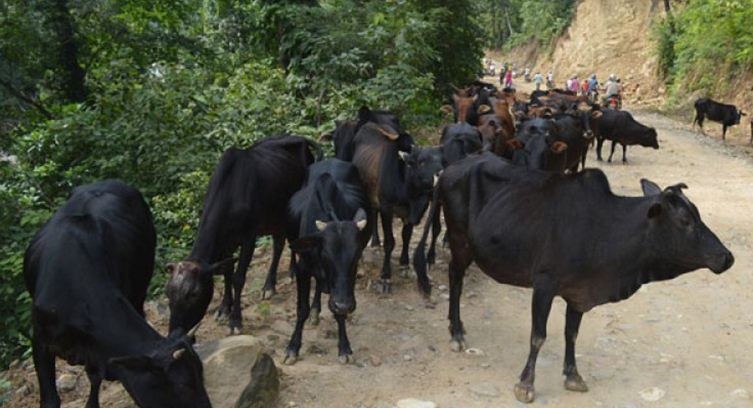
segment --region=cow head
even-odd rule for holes
[[[532,119],[525,122],[517,136],[513,140],[517,141],[517,148],[513,153],[513,162],[517,165],[522,165],[531,169],[548,170],[554,170],[549,168],[550,164],[556,156],[560,155],[566,151],[568,147],[567,143],[557,140],[555,136],[556,132],[556,128],[554,124],[551,120],[541,119]]]
[[[169,301],[170,315],[170,331],[178,329],[187,330],[200,322],[205,314],[213,295],[213,276],[221,272],[226,268],[231,268],[236,259],[231,258],[212,264],[194,261],[184,261],[166,264],[166,268],[170,276],[165,291]]]
[[[740,121],[742,116],[746,116],[747,114],[741,110],[737,110],[737,112],[735,124],[740,124]]]
[[[430,197],[437,180],[439,173],[443,170],[442,161],[442,153],[441,149],[428,147],[424,148],[414,146],[410,152],[399,152],[400,157],[405,165],[404,178],[409,211],[408,216],[408,223],[412,225],[418,224],[429,203]]]
[[[367,123],[372,123],[376,126],[378,131],[389,140],[396,141],[399,150],[408,151],[414,143],[413,138],[403,129],[397,116],[389,112],[381,110],[372,110],[365,106],[359,108],[357,126],[359,128]]]
[[[649,220],[649,236],[650,242],[655,243],[656,254],[670,264],[689,271],[701,268],[709,268],[715,273],[719,274],[730,268],[734,262],[734,258],[731,252],[724,246],[713,232],[704,224],[696,207],[683,193],[682,189],[688,187],[682,183],[662,189],[656,184],[643,178],[641,182],[644,195],[651,198],[650,205],[646,215]]]
[[[657,134],[655,128],[648,128],[641,136],[639,140],[639,145],[646,147],[651,147],[655,149],[659,149],[658,139]]]
[[[367,225],[366,212],[362,209],[358,209],[353,219],[348,221],[315,221],[318,232],[300,238],[291,243],[291,249],[304,257],[309,257],[317,260],[321,268],[317,268],[315,272],[324,281],[330,294],[329,307],[332,313],[336,315],[346,315],[353,312],[356,307],[354,290],[355,286],[357,266],[363,250],[368,234],[363,235]]]
[[[185,407],[202,408],[211,408],[210,402],[204,386],[202,362],[193,349],[195,331],[187,333],[180,328],[170,333],[168,337],[153,345],[152,349],[141,355],[121,356],[109,359],[108,370],[113,370],[126,389],[139,407],[154,408],[166,407],[171,408]]]
[[[453,109],[455,116],[455,122],[461,123],[466,122],[473,124],[477,123],[478,111],[474,108],[478,99],[478,95],[470,95],[463,93],[455,93],[452,95],[453,103]]]

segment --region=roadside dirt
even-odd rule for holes
[[[749,310],[753,302],[752,246],[753,242],[753,160],[744,152],[689,130],[689,126],[652,113],[635,112],[636,119],[658,129],[660,150],[633,147],[628,150],[628,163],[608,163],[597,162],[592,151],[586,165],[604,169],[616,194],[640,195],[639,179],[644,176],[663,186],[680,182],[688,184],[687,196],[697,205],[705,222],[735,254],[736,264],[720,277],[704,269],[670,281],[646,285],[628,301],[601,306],[585,315],[577,344],[578,368],[591,389],[585,395],[564,390],[561,372],[564,352],[564,301],[556,299],[549,321],[549,336],[537,362],[536,399],[532,406],[567,407],[687,407],[691,406],[752,407],[753,399],[753,318]],[[428,309],[416,289],[414,277],[399,273],[396,250],[394,292],[391,296],[378,295],[371,286],[378,277],[382,252],[367,248],[357,289],[358,308],[347,325],[356,363],[344,366],[337,363],[336,324],[326,309],[318,326],[306,325],[301,359],[294,367],[280,364],[295,321],[295,285],[286,282],[287,259],[282,260],[279,293],[270,301],[258,300],[269,258],[267,254],[256,259],[249,274],[249,292],[245,301],[244,332],[265,339],[275,352],[274,357],[283,374],[280,407],[392,407],[399,399],[412,398],[434,401],[442,408],[521,407],[511,392],[527,356],[530,325],[530,290],[496,284],[472,265],[465,282],[461,311],[467,333],[467,342],[477,353],[452,353],[449,346],[446,291],[448,251],[440,250],[440,262],[431,270],[437,307]],[[33,370],[16,369],[13,373],[14,389],[29,386],[29,396],[16,395],[8,407],[30,407],[38,405]],[[88,386],[84,375],[79,377],[75,390],[63,395],[67,407],[83,407]],[[198,335],[201,341],[227,336],[228,330],[208,316]],[[149,305],[149,318],[164,333],[167,315],[163,301]],[[108,383],[102,397],[103,407],[130,406],[126,400],[114,400],[116,385]],[[212,307],[220,300],[218,291]],[[70,370],[60,364],[59,372]]]

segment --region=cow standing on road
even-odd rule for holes
[[[597,122],[595,127],[596,131],[597,144],[596,148],[597,154],[597,158],[600,162],[603,159],[601,153],[603,144],[605,140],[611,140],[611,151],[607,162],[611,162],[617,142],[621,144],[623,148],[623,154],[622,159],[623,163],[627,162],[626,155],[627,145],[640,145],[646,147],[659,148],[656,131],[655,129],[644,125],[635,120],[629,112],[625,111],[618,111],[611,109],[601,109],[602,116]]]
[[[513,165],[491,154],[486,153],[468,158],[445,169],[439,181],[439,195],[444,207],[452,256],[449,267],[450,304],[449,317],[453,351],[464,349],[464,329],[460,317],[460,299],[465,271],[473,260],[489,276],[500,283],[533,288],[530,354],[513,393],[522,403],[534,400],[534,380],[537,355],[546,338],[546,325],[553,298],[560,295],[567,303],[564,370],[566,390],[585,392],[588,388],[576,368],[575,342],[583,313],[601,304],[627,299],[645,283],[670,279],[700,268],[710,268],[716,275],[730,268],[734,261],[732,254],[702,221],[697,208],[683,193],[684,183],[662,189],[648,180],[641,180],[645,197],[622,197],[614,195],[603,172],[593,169],[570,175],[536,171]]]
[[[67,201],[42,228],[31,241],[24,258],[24,277],[27,288],[32,297],[32,341],[33,357],[40,388],[40,407],[45,408],[61,407],[55,381],[55,357],[59,356],[72,365],[84,365],[91,386],[86,408],[99,408],[99,388],[103,379],[120,381],[138,406],[148,408],[211,407],[203,382],[202,364],[192,347],[194,333],[176,329],[166,339],[155,331],[144,318],[143,304],[153,271],[156,236],[149,208],[138,191],[118,181],[108,180],[76,188]]]
[[[166,290],[170,307],[170,329],[193,327],[202,319],[213,296],[214,275],[223,274],[225,286],[224,297],[216,315],[219,319],[228,317],[232,335],[241,332],[241,300],[247,270],[252,258],[258,236],[273,235],[273,258],[263,290],[265,298],[270,297],[275,291],[276,273],[285,240],[285,223],[289,198],[303,185],[308,166],[315,161],[315,152],[319,149],[312,141],[298,136],[284,135],[265,139],[244,150],[231,148],[224,153],[212,176],[207,191],[196,239],[187,260],[167,265],[171,275]],[[237,269],[233,275],[233,254],[240,247]]]
[[[725,140],[727,128],[736,125],[740,123],[741,116],[747,115],[734,105],[729,105],[720,103],[707,98],[701,98],[696,101],[694,105],[696,112],[693,125],[697,124],[703,133],[703,121],[707,118],[713,121],[721,123],[723,127],[723,135],[722,139]]]

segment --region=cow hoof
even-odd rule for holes
[[[283,361],[283,364],[291,366],[295,364],[298,360],[298,353],[290,351],[288,351]]]
[[[241,328],[240,327],[232,326],[230,328],[230,335],[233,336],[242,334]]]
[[[316,308],[312,308],[310,312],[309,321],[310,324],[314,326],[318,325],[320,321],[320,310]]]
[[[450,344],[452,352],[460,352],[464,350],[466,346],[463,340],[452,339]]]
[[[219,308],[218,308],[214,315],[215,320],[218,322],[223,323],[228,321],[229,315],[229,309],[226,309],[222,307],[221,307]]]
[[[575,373],[568,376],[567,377],[564,383],[564,388],[567,390],[577,392],[588,392],[588,386],[579,374]]]
[[[532,384],[519,383],[514,386],[514,393],[517,400],[524,403],[529,403],[533,402],[534,398],[534,388]]]
[[[271,289],[263,289],[261,299],[264,300],[268,300],[270,299],[276,294],[276,290],[273,288]]]
[[[388,294],[392,293],[392,288],[391,281],[388,279],[384,279],[380,280],[377,286],[379,291],[384,294]]]
[[[338,357],[338,362],[343,365],[349,364],[350,363],[354,361],[352,355],[348,354],[343,354]]]

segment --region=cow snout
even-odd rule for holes
[[[716,274],[720,274],[729,269],[734,263],[734,257],[732,253],[727,251],[717,256],[710,262],[709,268]]]
[[[346,315],[353,312],[356,306],[355,301],[351,300],[330,300],[329,305],[331,311],[336,315]]]

